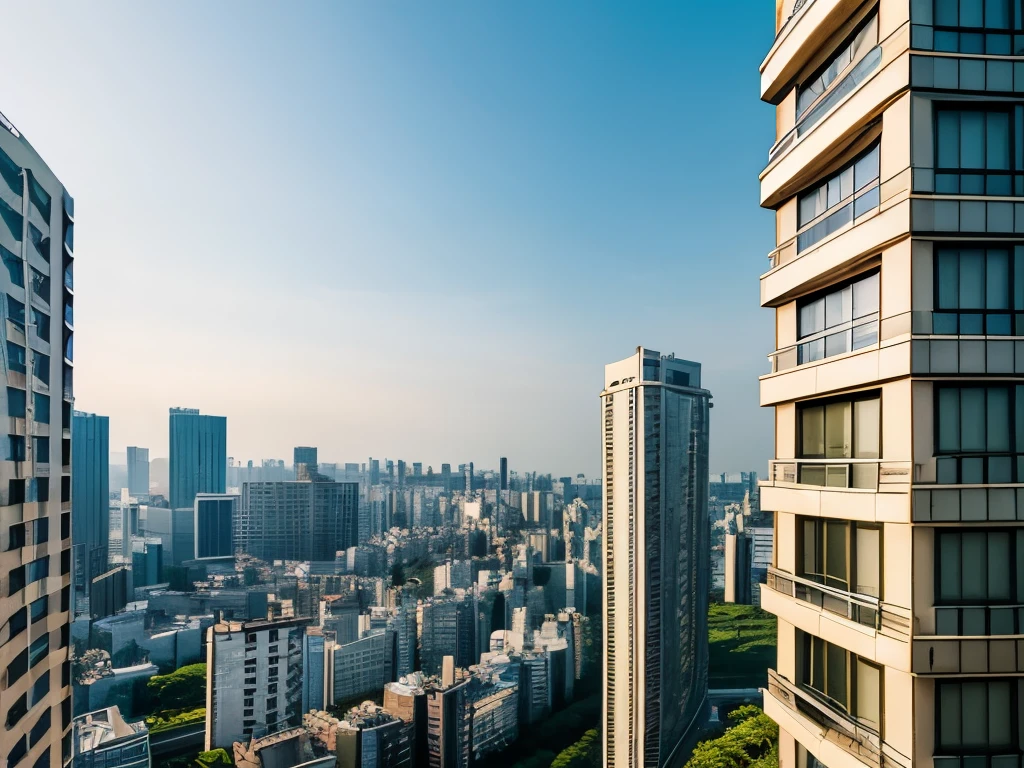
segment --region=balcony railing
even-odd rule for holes
[[[877,598],[855,594],[821,584],[812,580],[769,567],[767,577],[767,586],[777,592],[811,604],[860,624],[877,629],[880,627],[880,602]]]
[[[912,761],[881,740],[877,732],[863,725],[848,715],[834,708],[803,688],[790,682],[773,670],[768,670],[768,690],[770,694],[788,708],[817,724],[823,731],[824,737],[869,765],[879,768],[909,768]]]
[[[769,476],[774,483],[794,484],[820,488],[873,490],[883,492],[901,492],[911,479],[911,463],[886,461],[874,459],[791,459],[770,461]]]

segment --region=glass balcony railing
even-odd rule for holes
[[[880,603],[879,598],[847,592],[821,584],[812,580],[769,567],[767,577],[767,585],[770,589],[801,601],[810,603],[822,609],[857,623],[876,629],[880,629]]]
[[[769,475],[773,483],[792,484],[834,489],[885,490],[901,490],[896,488],[887,489],[886,486],[910,484],[910,462],[894,462],[875,459],[851,459],[797,459],[775,460],[770,462]]]

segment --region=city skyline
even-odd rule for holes
[[[422,457],[424,465],[507,454],[512,466],[599,474],[594,423],[603,364],[640,343],[702,361],[716,403],[711,422],[711,469],[764,468],[771,453],[771,419],[758,411],[756,381],[773,346],[767,315],[754,307],[752,286],[772,245],[772,217],[756,209],[756,178],[772,128],[771,109],[735,95],[756,92],[756,64],[770,42],[771,7],[727,19],[725,8],[594,9],[581,3],[496,10],[458,2],[441,9],[308,5],[293,9],[253,4],[242,21],[227,10],[191,4],[141,9],[99,4],[65,10],[55,18],[32,6],[7,9],[13,25],[47,25],[54,54],[40,61],[29,39],[11,41],[11,75],[0,110],[57,169],[87,216],[77,246],[89,257],[79,279],[77,408],[111,416],[111,446],[149,446],[155,459],[167,443],[166,408],[184,403],[230,420],[228,455],[259,460],[304,444],[318,444],[324,459],[342,461],[368,455]],[[625,324],[610,309],[623,287],[644,293]],[[303,193],[287,196],[273,168],[299,166]],[[734,30],[736,53],[725,59],[713,44],[714,31],[727,21]],[[110,387],[113,370],[143,379],[145,387]],[[715,60],[716,79],[693,79],[707,59]],[[407,51],[416,67],[394,63],[390,49]],[[79,115],[73,132],[63,126],[66,113]],[[321,93],[324,72],[334,79]]]

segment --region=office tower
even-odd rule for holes
[[[340,705],[360,697],[375,695],[382,691],[385,684],[393,680],[394,632],[384,629],[362,634],[361,638],[345,643],[330,643],[327,648],[327,668],[334,673],[328,683],[328,704]]]
[[[327,706],[325,697],[327,682],[326,649],[327,639],[322,628],[318,627],[307,627],[302,639],[303,645],[303,671],[302,712],[308,712],[312,710],[322,710]]]
[[[397,465],[397,483],[399,487],[404,486],[405,477],[406,473],[406,464],[404,460],[398,460]]]
[[[0,253],[5,269],[0,269],[6,323],[4,365],[6,387],[0,388],[0,411],[8,427],[8,454],[0,465],[0,516],[3,520],[0,541],[0,670],[4,670],[0,700],[0,762],[30,766],[64,765],[72,757],[62,746],[71,726],[71,683],[61,672],[68,659],[69,610],[71,603],[71,539],[73,372],[73,251],[74,203],[61,184],[18,130],[0,113]],[[105,525],[108,505],[105,496],[97,517]]]
[[[473,598],[468,596],[443,599],[434,599],[419,606],[418,613],[420,652],[420,669],[427,674],[440,674],[444,656],[452,655],[458,667],[467,668],[478,661],[475,651],[476,612]]]
[[[108,765],[116,765],[125,768],[151,768],[151,760],[149,731],[144,722],[126,723],[116,705],[76,717],[73,722],[71,737],[72,760],[70,764],[76,768],[102,768]]]
[[[369,465],[369,482],[371,486],[379,485],[381,480],[380,475],[380,464],[379,460],[370,458],[368,463]]]
[[[432,768],[469,768],[471,748],[471,709],[469,697],[469,678],[460,670],[456,670],[453,656],[446,656],[443,660],[440,680],[435,679],[424,684],[427,713],[427,767]]]
[[[604,611],[604,750],[606,767],[653,768],[677,765],[702,717],[706,697],[708,654],[706,616],[710,574],[708,519],[707,515],[709,391],[700,388],[701,365],[639,347],[633,356],[605,367],[605,385],[601,398],[604,469],[605,578]]]
[[[163,568],[163,548],[161,538],[138,537],[132,540],[131,545],[132,583],[134,588],[153,585],[161,583]]]
[[[293,466],[298,480],[300,466],[305,466],[308,472],[314,474],[319,471],[319,467],[316,447],[295,447],[293,450]]]
[[[452,489],[452,480],[451,463],[444,463],[441,465],[442,485],[445,491],[450,493]]]
[[[97,575],[89,583],[89,615],[95,619],[113,615],[125,608],[129,599],[129,589],[131,574],[127,566],[121,565],[112,568],[105,573]]]
[[[500,457],[499,462],[499,490],[504,491],[508,490],[508,461],[506,457]]]
[[[109,418],[74,410],[72,424],[72,461],[79,469],[72,477],[72,536],[76,562],[76,585],[78,589],[88,591],[88,584],[92,578],[106,571],[109,554]]]
[[[206,750],[217,748],[231,749],[233,743],[300,726],[303,703],[303,640],[308,620],[283,619],[270,621],[221,622],[207,629]]]
[[[357,483],[341,483],[306,480],[302,481],[258,482],[244,484],[234,532],[235,549],[264,560],[335,561],[336,553],[358,544],[359,487]]]
[[[761,404],[776,410],[775,459],[759,489],[761,508],[775,513],[776,547],[761,605],[779,617],[778,669],[770,671],[764,709],[780,724],[780,762],[794,765],[859,761],[873,765],[990,766],[1019,763],[1024,668],[1010,653],[1024,626],[1010,607],[1024,603],[1023,539],[1015,521],[1024,520],[1024,355],[1014,338],[1024,331],[1024,205],[1020,58],[1024,23],[1019,2],[882,2],[779,7],[778,35],[762,66],[761,97],[776,106],[779,134],[761,178],[761,204],[776,211],[778,244],[761,279],[761,305],[775,310],[777,351],[760,385]]]
[[[194,505],[194,559],[214,559],[225,558],[229,559],[234,558],[233,526],[238,514],[239,496],[232,494],[197,494]]]
[[[412,735],[406,723],[373,702],[365,701],[358,706],[345,713],[336,730],[336,743],[337,767],[342,768],[362,768],[366,766],[379,766],[383,768],[411,768],[415,763],[416,756],[413,750]]]
[[[201,415],[198,409],[171,408],[169,417],[170,483],[170,507],[175,510],[182,509],[192,510],[197,493],[226,493],[226,417]]]
[[[409,605],[406,601],[401,604],[395,613],[394,628],[396,639],[395,678],[400,679],[413,673],[415,669],[417,638],[417,613],[415,605]]]
[[[423,467],[422,462],[413,462],[413,477],[421,477],[423,473]]]
[[[150,494],[150,480],[149,449],[132,446],[128,446],[127,452],[128,488],[130,495],[137,497],[144,497]]]

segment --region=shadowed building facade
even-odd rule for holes
[[[604,765],[608,768],[653,768],[681,765],[705,712],[708,666],[707,609],[710,574],[708,503],[708,425],[711,394],[701,387],[701,365],[639,347],[633,356],[607,366],[601,399],[604,470],[605,577],[604,608]]]

